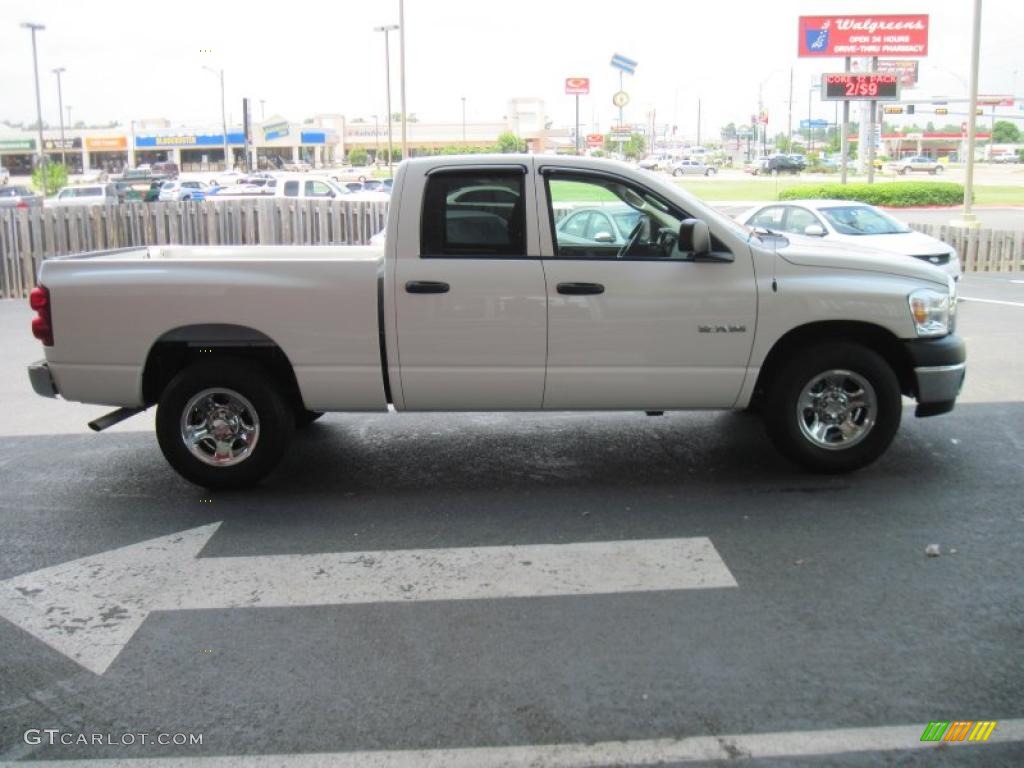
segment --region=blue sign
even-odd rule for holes
[[[610,62],[612,67],[633,76],[639,63],[620,54],[614,54]]]
[[[808,50],[813,53],[821,53],[829,51],[829,30],[827,24],[824,28],[814,29],[805,29],[805,43]]]
[[[135,136],[135,144],[136,148],[155,147],[181,147],[204,146],[214,147],[223,146],[224,140],[223,134],[175,134],[171,135],[143,136]],[[244,145],[244,134],[240,131],[228,133],[228,144]]]
[[[804,119],[800,121],[800,129],[817,128],[826,128],[830,125],[829,121],[822,119],[816,119],[810,120]]]
[[[289,125],[286,123],[277,123],[279,124],[269,125],[264,127],[264,137],[266,141],[270,141],[276,139],[288,136],[289,134]]]
[[[326,144],[326,132],[322,131],[302,131],[300,137],[301,144]]]

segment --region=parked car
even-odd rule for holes
[[[653,154],[649,154],[638,162],[638,167],[645,170],[657,171],[670,167],[672,160],[669,156],[663,154],[659,155]]]
[[[0,187],[0,209],[23,209],[34,208],[43,206],[43,197],[35,193],[28,187],[21,185],[5,185]]]
[[[796,153],[792,153],[787,155],[790,160],[800,167],[801,170],[805,169],[808,164],[806,156],[803,154]]]
[[[46,200],[46,205],[56,207],[75,206],[116,205],[120,200],[115,186],[112,182],[103,184],[71,186],[63,187],[55,197]]]
[[[206,199],[206,195],[210,187],[206,182],[195,180],[177,181],[166,181],[162,183],[158,197],[159,202],[190,201],[200,201]]]
[[[753,175],[778,175],[784,173],[799,174],[802,168],[799,164],[786,155],[773,155],[775,156],[765,157],[759,159],[749,166],[744,169]]]
[[[153,245],[40,263],[39,286],[32,292],[33,331],[46,357],[28,368],[30,384],[39,395],[120,408],[92,425],[99,430],[156,404],[156,437],[164,457],[184,477],[208,489],[255,485],[280,463],[295,427],[307,424],[322,411],[387,412],[744,409],[755,403],[778,450],[808,470],[835,473],[855,470],[881,457],[897,434],[905,395],[916,399],[918,417],[952,411],[966,372],[966,344],[954,334],[957,283],[931,264],[810,238],[779,249],[667,181],[616,163],[566,156],[496,155],[427,157],[401,163],[384,246],[213,246]],[[625,244],[576,243],[553,226],[556,205],[610,199],[638,221]],[[454,205],[462,188],[503,186],[516,202]],[[900,450],[912,454],[918,435],[911,433]],[[711,429],[729,429],[731,423],[720,419]]]
[[[640,219],[641,213],[628,206],[607,206],[578,208],[564,216],[556,227],[559,241],[581,245],[595,243],[614,245],[624,245]]]
[[[312,170],[312,166],[307,162],[300,160],[291,160],[282,162],[281,170],[289,172],[307,172]]]
[[[351,193],[346,187],[338,184],[328,177],[306,173],[282,173],[271,179],[267,179],[263,185],[238,185],[221,189],[208,199],[215,200],[257,196],[271,196],[279,198],[314,199],[334,199],[339,198],[352,199]]]
[[[712,176],[717,173],[717,169],[713,166],[705,164],[702,160],[690,159],[685,159],[677,162],[673,165],[671,171],[673,176],[693,175]]]
[[[738,220],[749,227],[762,227],[791,236],[819,238],[827,242],[869,247],[895,256],[915,258],[938,267],[955,279],[960,279],[962,269],[956,250],[951,246],[931,236],[916,231],[873,206],[853,201],[814,199],[760,205],[742,214]]]
[[[943,167],[937,160],[924,156],[914,156],[891,161],[887,164],[886,168],[899,174],[904,175],[914,172],[923,172],[933,175],[943,172]]]
[[[151,166],[152,175],[159,175],[173,180],[178,178],[179,174],[179,168],[177,164],[171,161],[154,162]]]
[[[1014,164],[1022,162],[1019,154],[1007,152],[993,155],[991,158],[990,162],[997,164]]]

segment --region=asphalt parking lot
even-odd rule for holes
[[[215,765],[652,765],[744,759],[755,765],[939,765],[1012,766],[1024,763],[1024,472],[1024,275],[968,275],[962,280],[959,328],[969,349],[968,383],[953,414],[917,420],[908,401],[898,438],[881,462],[850,476],[805,475],[773,453],[756,418],[733,413],[601,414],[328,415],[296,439],[282,467],[256,491],[210,495],[180,479],[164,464],[146,413],[99,435],[84,426],[105,409],[36,398],[23,369],[42,354],[27,330],[31,314],[24,302],[0,302],[0,721],[0,761],[230,757]],[[52,588],[55,615],[129,594],[134,623],[104,649],[80,640],[72,624],[11,609],[28,583]],[[30,728],[73,734],[202,734],[202,745],[27,743]],[[930,721],[997,720],[990,743],[921,745],[920,736]],[[53,568],[83,558],[77,569],[110,572],[105,594],[67,591],[78,571]],[[348,600],[326,597],[316,582],[346,572]],[[649,577],[623,575],[619,565],[652,562]],[[664,586],[662,568],[679,586]]]

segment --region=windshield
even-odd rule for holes
[[[907,233],[911,231],[909,227],[884,213],[874,208],[867,206],[842,206],[844,207],[823,208],[819,211],[838,233],[848,235],[864,235],[897,234]]]

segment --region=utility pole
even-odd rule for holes
[[[51,71],[57,76],[58,94],[58,100],[60,124],[60,135],[61,147],[62,165],[67,166],[65,141],[64,120],[63,114],[64,114],[62,98],[61,74],[67,70],[63,67],[58,67]]]
[[[45,26],[41,24],[27,22],[21,24],[21,27],[31,30],[32,41],[32,45],[37,111],[38,145],[38,162],[40,166],[44,165],[46,160],[43,148],[43,123],[41,113],[41,102],[38,69],[38,64],[36,40],[36,32],[45,30]]]
[[[261,121],[262,123],[265,119],[265,99],[260,99],[261,111]]]
[[[387,126],[388,162],[389,175],[393,175],[393,155],[392,124],[390,75],[389,32],[399,29],[399,25],[392,24],[373,28],[375,31],[384,33],[385,50]],[[403,130],[404,132],[404,114],[403,117]]]
[[[981,226],[972,211],[974,176],[976,129],[976,112],[977,108],[982,6],[982,0],[974,0],[971,64],[971,73],[969,87],[969,104],[967,120],[967,160],[963,212],[961,218],[952,222],[954,226],[974,229]]]
[[[698,147],[702,146],[701,141],[701,126],[702,104],[702,100],[698,97],[697,114],[697,130],[696,143]]]
[[[462,141],[465,146],[467,138],[466,131],[466,97],[462,95],[461,99],[462,115]]]
[[[793,129],[793,119],[792,115],[793,105],[793,94],[794,72],[793,68],[791,67],[790,72],[788,110],[788,135],[787,133],[788,150],[791,154],[793,151],[792,143]]]
[[[224,168],[225,172],[231,170],[233,164],[230,158],[230,154],[228,138],[226,110],[224,76],[224,68],[217,70],[208,66],[204,66],[203,69],[219,76],[221,95],[222,124],[223,142]]]
[[[399,23],[398,27],[400,50],[400,92],[402,160],[408,159],[407,130],[406,99],[405,41],[404,0],[399,0]],[[389,152],[389,163],[391,158]]]

